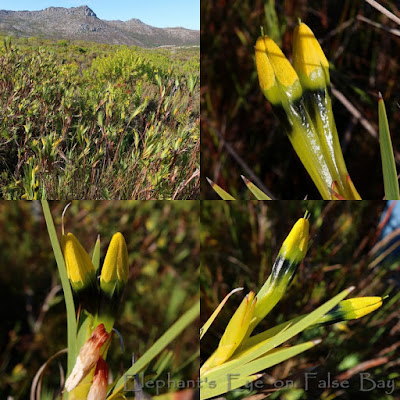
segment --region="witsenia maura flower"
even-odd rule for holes
[[[282,297],[290,284],[299,265],[304,258],[307,250],[309,234],[309,221],[305,218],[300,218],[296,223],[283,243],[273,267],[270,276],[256,296],[251,292],[247,295],[231,319],[221,339],[217,349],[203,365],[201,369],[201,374],[214,367],[220,365],[230,358],[239,347],[250,335],[259,322],[266,316]]]
[[[101,399],[105,390],[104,385],[107,380],[108,368],[105,363],[108,348],[108,344],[105,344],[112,331],[123,291],[127,283],[129,274],[128,255],[125,239],[121,233],[116,233],[112,238],[105,258],[100,277],[100,288],[97,287],[96,272],[90,257],[77,240],[72,234],[62,235],[62,246],[69,279],[72,287],[82,307],[89,311],[90,323],[88,330],[88,340],[81,348],[74,367],[65,385],[67,391],[72,391],[71,396],[75,399],[91,398]]]
[[[320,138],[322,147],[332,174],[335,180],[332,188],[341,196],[347,199],[361,199],[356,190],[351,180],[347,170],[341,149],[333,113],[330,93],[331,89],[330,82],[329,63],[319,43],[310,28],[305,24],[300,22],[294,31],[293,48],[293,66],[297,73],[302,87],[306,107],[318,134]]]
[[[307,218],[300,218],[293,227],[283,243],[272,268],[271,274],[260,290],[257,294],[257,303],[254,312],[253,319],[248,329],[246,337],[249,337],[256,326],[273,308],[279,301],[286,292],[300,264],[303,260],[306,254],[308,248],[309,232],[309,222]]]
[[[255,48],[255,57],[260,86],[265,96],[272,104],[281,121],[296,152],[324,199],[332,199],[332,190],[337,190],[339,195],[347,198],[356,199],[358,195],[348,176],[338,141],[331,108],[329,93],[329,65],[319,45],[314,36],[310,36],[303,23],[295,35],[294,51],[295,69],[293,67],[273,40],[267,36],[258,37]]]
[[[250,292],[244,299],[230,320],[220,341],[217,349],[206,361],[201,368],[200,375],[201,375],[210,369],[214,367],[222,364],[229,359],[241,343],[245,336],[252,319],[257,300],[254,292]]]
[[[118,232],[119,233],[114,234],[109,245],[101,272],[100,281],[100,301],[97,319],[104,323],[107,331],[110,332],[113,326],[124,289],[128,280],[129,273],[128,254],[126,243],[122,234]]]
[[[374,311],[383,305],[383,298],[376,296],[372,296],[370,297],[362,297],[343,300],[328,313],[319,320],[317,324],[332,324],[338,322],[361,318],[362,317]]]
[[[91,259],[80,243],[72,233],[68,233],[67,235],[62,234],[61,243],[68,276],[73,291],[83,308],[92,313],[96,312],[97,310],[98,291],[96,281],[96,272]]]

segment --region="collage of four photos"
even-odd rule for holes
[[[136,0],[0,0],[0,320],[0,399],[9,400],[215,400],[400,399],[400,139],[396,131],[400,108],[399,64],[400,4],[391,0],[253,0],[181,0],[140,2]]]

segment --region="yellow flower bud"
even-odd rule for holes
[[[348,299],[342,301],[327,314],[320,319],[318,323],[324,324],[329,323],[329,324],[334,323],[341,321],[356,319],[360,318],[372,312],[382,306],[382,297],[372,296],[370,297],[363,297]]]
[[[76,238],[71,232],[66,235],[62,235],[61,244],[67,271],[67,275],[70,281],[72,288],[79,299],[83,307],[93,313],[97,304],[97,298],[96,273],[92,262],[88,254]]]
[[[111,285],[113,286],[117,285],[119,288],[123,288],[128,280],[129,267],[128,264],[128,253],[125,240],[122,234],[118,232],[119,233],[114,234],[112,238],[106,255],[101,273],[100,282],[101,289],[108,291]]]
[[[299,77],[303,89],[309,89],[313,90],[318,89],[322,89],[330,84],[329,69],[329,64],[321,47],[310,28],[305,23],[300,23],[295,29],[293,43],[293,66]]]
[[[283,102],[290,102],[300,98],[302,94],[302,89],[296,72],[279,47],[272,39],[267,36],[258,37],[255,47],[255,57],[260,86],[266,98],[274,105],[279,105]]]
[[[309,223],[308,219],[304,218],[300,218],[295,224],[287,237],[283,243],[279,252],[278,258],[280,256],[289,261],[293,263],[300,263],[304,258],[307,251],[308,246],[309,232]]]
[[[283,244],[273,266],[271,274],[260,290],[257,295],[257,301],[252,320],[245,338],[250,336],[252,332],[259,322],[269,313],[282,297],[285,293],[295,274],[299,265],[304,258],[308,248],[309,230],[309,221],[305,218],[300,218],[293,227]]]
[[[71,232],[67,234],[62,236],[62,247],[67,270],[68,277],[72,283],[76,284],[80,284],[83,286],[87,283],[91,276],[95,271],[94,267],[91,260],[89,256],[82,246],[76,238]]]
[[[100,278],[100,290],[101,294],[100,303],[95,321],[104,323],[107,331],[110,332],[113,326],[120,302],[123,291],[128,280],[129,271],[127,246],[124,238],[121,233],[116,233],[112,237],[104,262]]]

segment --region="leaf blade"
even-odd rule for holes
[[[41,202],[44,215],[50,239],[60,276],[65,300],[67,315],[68,360],[68,365],[67,374],[69,375],[75,363],[77,350],[76,347],[76,335],[77,329],[75,307],[71,287],[68,279],[64,260],[59,242],[57,236],[53,220],[47,200],[42,200]]]
[[[392,145],[386,111],[382,96],[380,95],[378,102],[379,128],[379,136],[382,164],[382,169],[383,173],[385,194],[386,200],[399,200],[400,198],[399,187]]]
[[[206,178],[208,182],[216,193],[224,200],[236,200],[236,199],[223,189],[209,178]]]
[[[272,200],[269,196],[260,189],[253,183],[245,177],[242,174],[241,177],[246,185],[247,187],[256,198],[258,200]]]

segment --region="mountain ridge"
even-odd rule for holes
[[[196,45],[200,45],[200,31],[179,27],[159,28],[148,25],[136,18],[132,18],[126,21],[114,20],[103,20],[97,17],[96,13],[86,5],[68,8],[62,7],[51,7],[38,11],[22,11],[0,10],[0,33],[22,37],[39,36],[49,39],[61,39],[84,40],[113,44],[134,45],[144,47]]]

